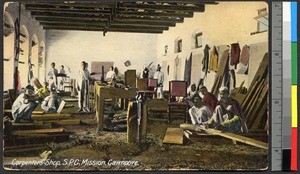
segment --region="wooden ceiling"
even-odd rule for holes
[[[184,18],[192,18],[195,12],[205,12],[205,4],[218,4],[211,1],[197,1],[187,0],[175,1],[177,0],[170,1],[165,1],[103,1],[99,2],[95,1],[80,1],[42,2],[34,1],[36,2],[22,2],[28,12],[29,10],[31,14],[45,29],[50,30],[54,29],[63,30],[103,31],[104,36],[106,32],[124,32],[147,33],[152,33],[157,34],[169,29],[169,27],[174,27],[178,23],[183,23]]]

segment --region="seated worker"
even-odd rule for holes
[[[212,117],[212,113],[208,106],[205,105],[202,101],[200,97],[201,96],[195,96],[194,99],[194,105],[193,107],[189,109],[189,114],[191,118],[192,124],[197,125],[203,124],[203,123],[208,121]]]
[[[109,81],[110,81],[115,78],[116,74],[115,73],[114,68],[112,65],[110,68],[110,72],[109,70],[106,75],[106,79],[104,80]]]
[[[210,108],[213,113],[217,105],[218,101],[218,100],[212,93],[208,92],[207,88],[205,86],[201,86],[200,88],[200,92],[203,96],[203,97],[202,101]]]
[[[215,127],[215,129],[216,129],[228,132],[237,133],[247,133],[247,131],[242,127],[244,127],[243,124],[244,124],[242,120],[239,116],[235,115],[234,114],[234,113],[230,111],[232,110],[228,110],[227,114],[224,116],[223,117],[231,118],[224,121],[224,122]]]
[[[20,94],[14,102],[12,106],[12,115],[15,123],[16,122],[20,122],[20,120],[24,120],[28,121],[33,122],[32,118],[31,117],[32,113],[37,106],[38,106],[39,102],[38,103],[39,98],[38,97],[34,95],[34,90],[33,86],[29,85],[25,87],[25,93]]]
[[[226,131],[238,133],[239,132],[247,133],[248,131],[242,111],[242,110],[239,103],[235,100],[233,98],[229,97],[229,91],[227,87],[221,87],[219,91],[220,97],[220,101],[219,101],[211,118],[207,123],[210,127],[214,127],[214,128],[223,130],[225,129]]]
[[[194,106],[194,103],[193,102],[195,97],[197,97],[201,98],[198,91],[196,89],[196,84],[194,83],[192,84],[191,84],[187,92],[187,97],[186,99],[190,106],[190,107]]]
[[[56,112],[59,106],[60,100],[57,96],[57,95],[55,91],[51,91],[50,95],[46,97],[43,101],[41,105],[42,110],[46,113],[52,113]]]

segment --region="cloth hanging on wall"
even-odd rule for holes
[[[232,81],[232,83],[231,83],[234,89],[236,88],[236,80],[235,71],[236,70],[232,69],[230,71],[230,78],[231,76],[230,81]]]
[[[209,66],[209,52],[210,48],[206,43],[204,50],[203,49],[204,53],[204,56],[202,62],[203,68],[202,66],[202,71],[205,72],[205,77],[209,69],[208,64]]]
[[[231,54],[230,65],[233,66],[234,64],[235,68],[236,69],[238,62],[239,64],[240,53],[241,49],[240,51],[240,47],[238,43],[235,43],[231,44],[231,51],[230,56]]]
[[[212,51],[210,53],[209,69],[209,70],[217,72],[218,68],[218,56],[219,58],[218,53],[216,46],[214,46]]]
[[[246,66],[248,64],[250,56],[250,46],[246,45],[244,45],[241,52],[240,61],[242,64]]]
[[[224,76],[224,80],[223,83],[224,81],[224,86],[226,86],[229,90],[230,92],[230,79],[229,68],[228,61],[225,66]]]
[[[178,75],[178,71],[177,73],[178,70],[179,62],[180,61],[178,55],[177,55],[175,59],[175,80],[177,80]]]
[[[192,61],[192,54],[191,52],[189,59],[186,59],[185,62],[184,76],[184,80],[187,81],[187,85],[189,86],[191,81],[191,77]]]

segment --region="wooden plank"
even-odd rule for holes
[[[58,110],[57,108],[57,113],[60,114],[66,103],[63,99],[60,104]]]
[[[248,120],[247,118],[247,126],[251,128],[252,128],[253,125],[256,120],[259,119],[261,120],[262,116],[266,111],[267,109],[267,101],[268,87],[266,86],[263,90],[261,94],[259,99],[257,100],[257,104],[258,106],[253,110],[251,110],[250,116]],[[258,118],[258,116],[260,112],[262,113]],[[265,107],[262,106],[266,105]]]
[[[72,104],[67,104],[63,107],[65,108],[69,108],[76,107]]]
[[[256,82],[255,82],[253,87],[249,88],[250,89],[247,93],[246,97],[243,101],[241,105],[241,107],[243,108],[244,112],[246,108],[245,108],[248,104],[251,99],[251,97],[252,97],[254,93],[256,88],[257,88],[258,82],[257,80]]]
[[[244,115],[245,113],[245,118],[249,119],[247,118],[249,118],[249,114],[252,113],[253,110],[256,105],[258,104],[257,101],[261,92],[262,92],[263,88],[263,86],[262,86],[264,81],[261,81],[257,89],[256,89],[254,94],[251,98],[244,112],[245,112]]]
[[[200,131],[202,130],[209,134],[216,135],[240,142],[246,144],[261,148],[266,149],[268,149],[268,144],[263,142],[246,137],[232,133],[219,131],[219,130],[212,129],[208,129],[204,128],[204,126],[191,125],[187,124],[181,124],[180,127],[185,129],[186,128],[193,129],[196,131]]]
[[[258,129],[259,126],[261,122],[264,115],[266,115],[267,109],[267,103],[264,103],[262,107],[257,115],[257,117],[254,122],[251,128],[252,129]]]
[[[48,129],[53,128],[53,125],[50,123],[36,122],[32,122],[34,123],[12,123],[12,129],[15,130],[21,130],[36,129]]]
[[[35,115],[43,115],[44,113],[44,111],[33,111],[32,114]],[[4,112],[10,112],[11,114],[12,110],[10,109],[4,109]]]
[[[44,129],[28,130],[21,130],[13,131],[13,135],[28,134],[46,134],[61,133],[65,131],[65,129],[63,128],[54,128],[50,129]]]
[[[81,121],[80,119],[65,119],[61,120],[56,120],[46,121],[44,122],[49,123],[59,126],[75,125],[80,125]]]
[[[64,101],[69,102],[78,102],[78,99],[68,98],[66,99],[64,99]]]
[[[165,135],[163,142],[163,143],[174,144],[183,144],[183,130],[180,128],[168,128]]]
[[[43,121],[46,120],[53,120],[64,119],[68,119],[72,118],[71,114],[48,114],[50,115],[46,114],[44,115],[32,115],[32,119],[37,120]]]

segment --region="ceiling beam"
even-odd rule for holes
[[[118,14],[120,14],[130,16],[152,16],[161,17],[159,16],[166,17],[193,17],[193,13],[179,13],[163,12],[146,12],[130,11],[119,11]]]
[[[54,13],[58,13],[75,14],[102,14],[106,15],[105,14],[109,15],[112,12],[109,10],[97,10],[93,9],[95,10],[87,9],[89,10],[85,9],[69,9],[53,8],[27,8],[26,6],[26,10],[28,10],[32,12],[39,12]]]
[[[89,8],[113,8],[115,5],[116,4],[112,2],[108,3],[102,2],[101,3],[97,2],[93,3],[89,3],[81,1],[82,2],[78,1],[74,3],[70,3],[54,2],[20,2],[23,4],[27,6],[36,7],[42,7],[40,6],[49,7],[72,7]]]
[[[83,25],[74,24],[62,25],[50,24],[46,24],[42,26],[45,27],[59,27],[72,28],[76,27],[83,28],[100,28],[104,30],[107,29],[118,29],[139,30],[168,30],[168,27],[155,27],[139,26],[122,26],[115,24],[111,24],[111,26],[107,28],[107,27],[102,26],[102,27],[98,25],[98,26],[93,24],[89,25],[81,26]]]
[[[44,29],[51,30],[71,30],[88,31],[100,31],[121,32],[126,32],[143,33],[160,33],[164,32],[162,30],[144,29],[138,29],[130,28],[132,29],[124,28],[126,29],[118,28],[111,28],[107,29],[103,28],[89,27],[81,27],[63,26],[43,26]]]
[[[169,26],[173,27],[177,24],[174,22],[169,22],[165,21],[161,22],[143,21],[135,22],[137,21],[133,21],[119,20],[121,21],[115,19],[115,20],[110,22],[113,24],[114,23],[121,25],[135,25],[140,26],[138,25],[143,26],[166,26],[170,27]]]
[[[71,22],[73,21],[90,22],[103,22],[108,21],[108,18],[101,18],[99,17],[95,18],[97,17],[92,18],[78,17],[71,17],[67,16],[69,17],[63,16],[35,16],[35,19],[38,21],[42,20],[49,21],[67,21]]]
[[[77,17],[84,17],[91,18],[95,18],[101,16],[99,17],[109,16],[112,14],[108,13],[104,14],[98,13],[93,13],[89,12],[85,13],[76,13],[60,12],[31,12],[31,15],[36,16],[55,16],[53,17],[60,16]]]
[[[176,5],[165,5],[147,4],[140,4],[134,3],[122,2],[124,3],[120,3],[120,8],[123,9],[137,9],[154,10],[172,11],[178,11],[195,12],[204,12],[205,8],[205,6],[204,5],[194,6]]]
[[[115,20],[110,22],[113,24],[123,25],[140,26],[151,26],[169,27],[173,27],[177,24],[175,22],[161,21],[128,21],[125,19],[121,20],[115,19]],[[78,24],[87,25],[92,23],[96,23],[100,25],[100,24],[105,26],[106,24],[107,23],[102,21],[80,20],[81,19],[75,20],[77,19],[73,20],[58,19],[44,18],[39,18],[39,20],[40,24],[45,23],[50,23],[56,24],[54,23],[61,24],[66,24],[64,25],[71,24]]]
[[[100,27],[104,27],[107,25],[104,23],[90,23],[76,22],[72,22],[64,21],[66,22],[58,21],[40,21],[39,23],[43,26],[87,26]]]
[[[169,22],[182,23],[184,19],[185,18],[179,17],[181,18],[175,18],[161,17],[157,18],[159,17],[154,18],[148,17],[141,17],[127,16],[118,14],[114,20],[115,21],[119,21],[123,20],[130,21],[146,21],[157,22],[155,21],[160,22]]]

